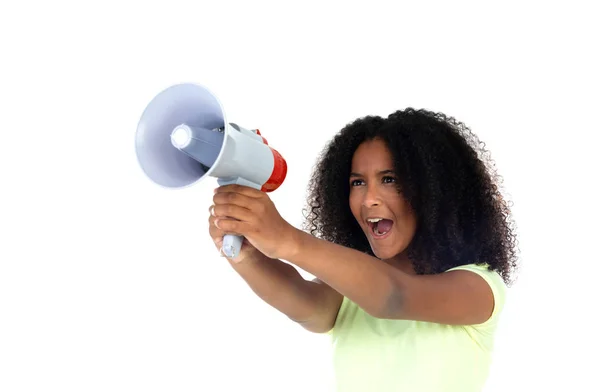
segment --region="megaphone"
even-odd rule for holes
[[[184,82],[165,89],[152,99],[143,112],[136,131],[135,142],[137,160],[143,171],[152,182],[166,188],[183,188],[198,182],[209,176],[217,178],[218,185],[240,184],[267,192],[275,191],[284,182],[287,172],[287,164],[281,154],[270,146],[258,129],[246,129],[234,123],[228,123],[220,102],[213,93],[203,86]],[[238,256],[243,240],[243,236],[228,235],[224,236],[222,252],[229,257]]]

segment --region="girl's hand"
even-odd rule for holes
[[[209,225],[209,233],[216,247],[219,251],[223,257],[226,257],[222,250],[223,238],[226,233],[215,225],[216,217],[214,213],[214,205],[211,205],[209,209],[210,213],[208,221]],[[249,243],[247,239],[244,239],[240,252],[234,259],[228,258],[231,262],[239,263],[255,255],[258,251],[253,245]]]
[[[291,225],[281,217],[273,203],[266,193],[250,187],[239,185],[226,185],[216,189],[213,199],[214,205],[215,224],[220,233],[243,235],[248,243],[268,257],[278,259],[295,250],[297,229]]]

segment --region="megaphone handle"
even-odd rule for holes
[[[244,238],[245,237],[231,234],[226,234],[224,237],[222,247],[222,251],[225,256],[229,258],[233,258],[237,257],[240,253],[241,248]]]
[[[222,252],[229,258],[234,258],[239,255],[244,238],[243,236],[239,236],[230,234],[226,234],[223,239]],[[261,189],[261,185],[252,182],[240,177],[234,178],[218,178],[217,182],[220,186],[231,184],[237,184],[251,187],[257,189]]]

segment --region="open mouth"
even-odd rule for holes
[[[389,233],[392,227],[394,222],[392,220],[381,218],[370,218],[366,220],[372,233],[376,238],[384,236]]]

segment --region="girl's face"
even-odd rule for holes
[[[376,139],[361,144],[354,153],[349,181],[350,185],[349,201],[351,210],[355,218],[364,232],[376,257],[386,260],[398,257],[402,258],[402,254],[411,242],[416,230],[416,217],[409,204],[398,191],[391,153],[383,141]]]

